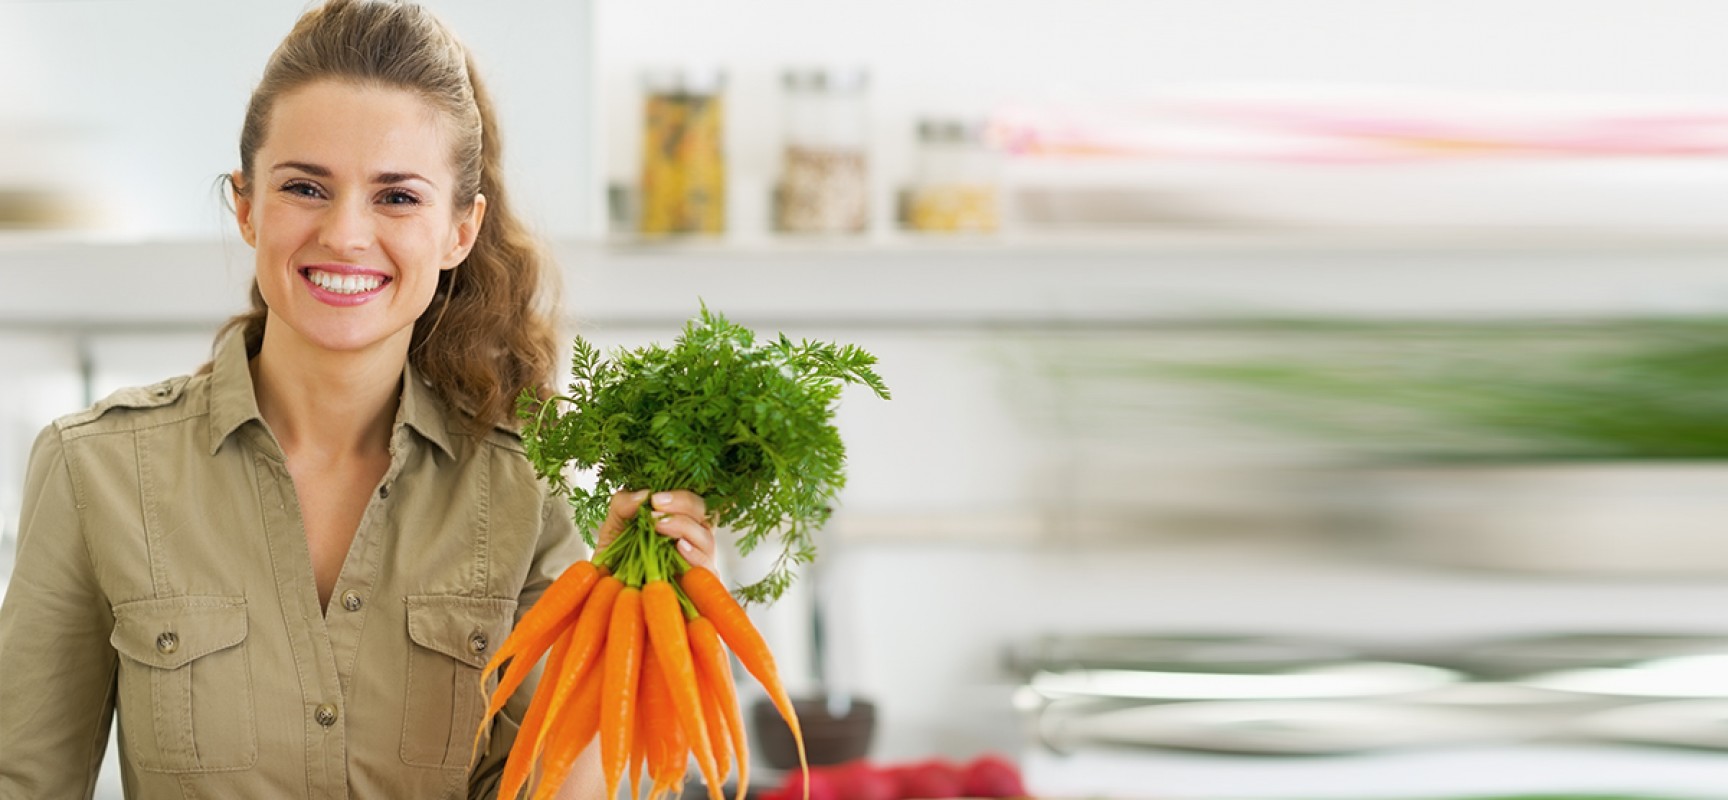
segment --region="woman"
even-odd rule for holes
[[[229,323],[204,373],[117,394],[88,411],[58,420],[39,436],[30,462],[15,571],[0,618],[0,798],[89,797],[114,712],[119,720],[123,780],[129,797],[490,797],[534,683],[525,684],[471,761],[471,746],[484,706],[478,671],[515,622],[565,566],[584,556],[566,507],[537,482],[512,431],[512,401],[524,386],[545,394],[555,353],[553,329],[538,297],[543,259],[506,202],[491,108],[462,47],[431,14],[411,4],[334,0],[305,14],[272,57],[246,113],[231,191],[241,235],[257,251],[253,309]],[[695,566],[712,567],[714,543],[700,496],[677,491],[653,496],[660,527]],[[608,541],[646,496],[619,495],[599,540]],[[601,794],[597,769],[583,770],[564,789],[568,796]]]

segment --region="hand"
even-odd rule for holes
[[[655,528],[658,533],[676,539],[679,554],[693,566],[714,570],[716,541],[712,525],[707,519],[705,501],[700,495],[684,490],[671,490],[654,493],[653,509],[658,518]],[[650,493],[645,490],[631,492],[619,491],[613,495],[606,518],[597,532],[598,549],[603,549],[625,529]]]

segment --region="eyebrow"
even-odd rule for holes
[[[436,188],[435,183],[429,179],[416,173],[408,172],[384,172],[375,174],[371,181],[376,184],[392,184],[410,181],[420,181]],[[286,161],[275,164],[272,168],[272,172],[284,169],[291,169],[307,173],[315,177],[326,178],[331,177],[332,173],[328,168],[312,163],[292,161]]]

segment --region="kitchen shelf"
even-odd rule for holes
[[[558,241],[554,246],[570,320],[581,325],[656,326],[679,323],[693,314],[698,299],[750,324],[930,328],[1149,327],[1247,317],[1482,318],[1620,317],[1634,315],[1728,312],[1728,234],[1699,231],[1433,231],[1207,231],[1105,235],[1003,235],[949,240],[930,236],[877,235],[858,242],[780,239]],[[241,307],[251,272],[251,250],[238,240],[141,242],[68,236],[9,234],[0,238],[0,327],[209,327]]]

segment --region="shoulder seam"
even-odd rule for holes
[[[85,490],[75,471],[72,467],[73,453],[65,429],[56,429],[56,435],[59,440],[60,456],[67,483],[71,490],[74,507],[73,512],[77,521],[79,540],[84,549],[86,561],[94,571],[97,567],[94,550],[91,546],[88,534],[89,528],[85,515],[87,504],[84,495]]]
[[[105,435],[135,433],[141,431],[183,423],[208,416],[208,411],[190,411],[171,418],[145,422],[135,421],[130,424],[112,424],[111,426],[96,428],[100,418],[70,424],[59,428],[64,441]],[[144,411],[149,409],[132,409],[138,411]]]

